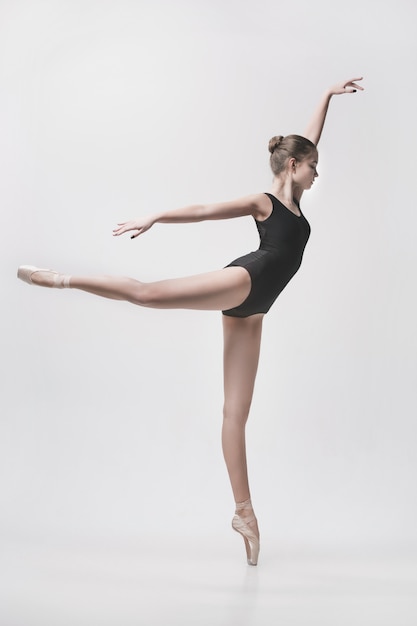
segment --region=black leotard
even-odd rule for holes
[[[271,194],[265,193],[271,200],[273,205],[272,212],[268,218],[262,221],[255,220],[260,237],[260,248],[231,262],[227,267],[236,266],[244,267],[249,273],[251,278],[251,290],[248,296],[242,304],[234,308],[223,311],[224,315],[235,317],[246,317],[259,313],[266,313],[284,288],[300,267],[304,250],[310,234],[310,226],[300,209],[301,216],[297,216]]]

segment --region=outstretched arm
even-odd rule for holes
[[[320,139],[326,117],[329,104],[333,95],[338,95],[350,93],[354,93],[358,90],[362,91],[364,89],[354,81],[362,80],[362,77],[359,78],[354,78],[335,85],[329,88],[324,94],[309,123],[303,135],[316,145],[317,145]]]
[[[130,238],[135,238],[139,235],[145,232],[156,223],[186,223],[197,222],[205,220],[218,220],[250,215],[255,217],[259,217],[265,209],[265,204],[264,194],[255,194],[235,201],[203,205],[194,205],[161,213],[131,221],[117,224],[119,225],[113,231],[113,235],[117,236],[129,231],[134,231]]]

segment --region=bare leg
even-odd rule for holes
[[[244,301],[248,295],[251,287],[251,281],[248,271],[241,267],[229,267],[224,269],[203,274],[182,278],[178,278],[148,283],[144,283],[128,277],[100,276],[89,277],[83,276],[69,276],[69,286],[74,289],[79,289],[102,297],[127,301],[140,306],[163,309],[176,308],[206,310],[225,310],[236,307]],[[36,271],[31,274],[30,280],[34,284],[49,287],[56,286],[57,279],[48,271]]]
[[[247,421],[252,398],[259,357],[262,327],[263,313],[245,318],[236,318],[223,316],[224,339],[224,386],[225,396],[222,438],[223,451],[236,504],[250,501],[250,492],[248,480],[245,438],[245,426]],[[244,507],[237,507],[237,513],[244,519],[249,519],[254,516],[250,502]],[[258,537],[259,535],[256,519],[249,524]]]

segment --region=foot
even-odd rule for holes
[[[257,565],[260,546],[259,537],[259,532],[256,518],[254,514],[250,499],[243,502],[236,503],[236,510],[235,515],[232,521],[232,525],[233,529],[242,535],[244,540],[247,557],[247,561],[249,565]]]
[[[29,266],[27,265],[18,267],[18,278],[29,284],[34,284],[40,286],[52,288],[62,288],[70,286],[70,277],[51,270],[38,268],[34,266]]]
[[[252,505],[250,499],[242,503],[236,503],[235,514],[241,518],[250,528],[259,539],[259,530],[257,522]]]

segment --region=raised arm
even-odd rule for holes
[[[145,232],[156,223],[186,223],[197,222],[207,220],[219,220],[251,215],[257,218],[263,215],[268,206],[268,199],[265,200],[264,194],[256,194],[229,202],[201,205],[195,205],[160,213],[124,223],[119,223],[117,227],[113,231],[113,235],[117,236],[129,231],[134,231],[130,238],[134,238]]]
[[[323,95],[303,135],[316,145],[317,145],[320,139],[324,125],[330,101],[333,95],[339,95],[343,94],[354,93],[358,90],[362,91],[364,89],[354,81],[362,80],[362,77],[358,78],[354,78],[335,85],[329,88]]]

